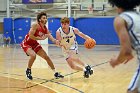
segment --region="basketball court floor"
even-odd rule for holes
[[[61,50],[61,49],[53,45],[48,46],[43,44],[43,48],[47,51],[46,49],[48,49],[48,53],[52,60],[55,66],[57,71],[61,72],[65,77],[64,79],[55,79],[53,75],[53,71],[50,69],[45,61],[38,57],[33,66],[32,70],[32,74],[34,78],[32,81],[28,80],[25,75],[25,72],[27,65],[29,57],[25,55],[25,54],[22,50],[19,45],[12,45],[9,47],[0,47],[0,93],[126,93],[127,88],[129,84],[131,78],[135,70],[136,66],[136,58],[135,58],[125,65],[120,65],[114,69],[110,66],[108,62],[112,57],[117,55],[119,50],[119,46],[113,45],[97,45],[94,49],[88,50],[83,47],[84,46],[79,46],[80,59],[84,61],[86,63],[93,66],[94,72],[95,73],[88,78],[84,78],[83,76],[83,72],[79,71],[75,71],[70,68],[67,63],[63,57]]]

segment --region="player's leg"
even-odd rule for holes
[[[69,57],[65,60],[67,61],[69,66],[73,69],[76,70],[81,71],[85,70],[85,69],[75,64],[75,61],[74,63],[73,58]]]
[[[7,41],[6,37],[3,38],[4,44],[5,47],[6,45],[6,39]]]
[[[26,72],[27,79],[28,77],[31,81],[33,78],[31,74],[33,74],[31,72],[31,68],[36,58],[36,53],[30,48],[28,48],[26,52],[28,56],[29,55],[30,56],[29,63],[28,61],[28,66]]]
[[[81,66],[74,64],[76,63],[72,60],[73,59],[69,57],[69,58],[66,59],[67,62],[70,67],[75,70],[82,71],[84,72],[84,77],[87,78],[89,77],[89,72],[84,68],[86,67],[81,67]]]
[[[75,58],[73,58],[73,61],[79,64],[87,70],[90,75],[94,74],[93,73],[93,68],[92,70],[91,66],[88,65],[83,62],[79,59],[79,57]]]
[[[76,65],[74,61],[74,57],[78,56],[76,54],[76,50],[63,50],[63,53],[69,66],[73,69],[75,70],[82,71],[86,69],[84,69],[78,65]]]
[[[9,36],[7,39],[7,45],[10,45],[11,39]]]
[[[38,55],[44,59],[45,59],[48,64],[51,68],[53,71],[55,69],[54,65],[52,61],[45,51],[42,49],[41,49],[37,52],[37,56]]]
[[[48,64],[54,72],[54,76],[57,78],[63,78],[64,76],[59,73],[55,71],[55,69],[54,65],[52,61],[45,51],[42,49],[41,49],[37,52],[37,56],[38,55],[44,59],[45,59]]]
[[[27,68],[26,73],[27,78],[31,80],[33,79],[31,73],[31,68],[36,58],[36,53],[35,52],[30,45],[29,45],[24,42],[22,42],[21,45],[21,47],[28,56],[30,56],[30,59],[29,59]]]
[[[75,64],[81,65],[82,67],[82,68],[86,69],[87,73],[89,73],[91,76],[93,73],[93,69],[88,65],[83,62],[79,59],[79,55],[77,51],[78,51],[76,48],[75,50],[71,50],[70,49],[69,54],[72,58],[72,61],[76,63]]]
[[[26,52],[28,56],[29,54],[30,58],[28,63],[28,67],[30,70],[36,58],[36,53],[34,52],[35,51],[30,48],[28,48]]]
[[[84,67],[85,66],[86,66],[88,65],[83,62],[77,57],[73,57],[73,61],[80,65]]]
[[[84,77],[87,78],[89,77],[89,72],[84,68],[86,67],[78,65],[75,61],[78,61],[74,59],[76,58],[75,57],[74,54],[70,53],[67,52],[67,56],[66,60],[68,64],[71,68],[75,70],[82,71],[84,72]]]

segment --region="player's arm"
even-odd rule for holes
[[[47,35],[50,40],[54,43],[56,43],[56,39],[53,37],[49,31],[48,29],[48,34]]]
[[[39,37],[34,36],[35,33],[37,29],[38,25],[39,24],[34,23],[31,27],[29,33],[29,37],[34,40],[43,40],[41,39],[43,38]]]
[[[120,17],[116,17],[114,21],[114,24],[115,30],[119,38],[121,47],[120,52],[116,60],[118,64],[119,63],[122,63],[126,61],[128,61],[133,58],[132,51],[132,49],[130,39],[128,32],[126,28],[126,22]]]
[[[61,43],[62,38],[59,30],[57,30],[56,33],[56,39],[60,42],[59,46],[62,47],[63,46],[64,47]]]
[[[77,28],[74,28],[74,33],[85,39],[85,40],[91,38],[87,35],[86,35],[78,30]]]
[[[58,29],[56,32],[56,39],[60,41],[61,41],[61,37],[60,32]]]

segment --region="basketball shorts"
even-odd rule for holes
[[[129,91],[132,91],[136,88],[138,88],[139,92],[140,93],[140,52],[139,50],[138,57],[138,65],[137,69],[134,74],[131,80],[130,84],[128,88]]]
[[[29,44],[25,43],[27,42],[22,42],[21,44],[21,48],[24,50],[25,54],[29,48],[33,49],[35,52],[36,53],[43,48],[41,46],[38,42],[36,42]]]
[[[78,44],[77,43],[72,45],[71,46],[69,49],[64,49],[66,48],[62,47],[62,51],[64,56],[66,59],[70,57],[68,56],[72,56],[77,57],[78,55]]]

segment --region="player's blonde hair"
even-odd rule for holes
[[[68,17],[64,17],[62,18],[61,19],[61,23],[68,23],[69,25],[70,21]]]

